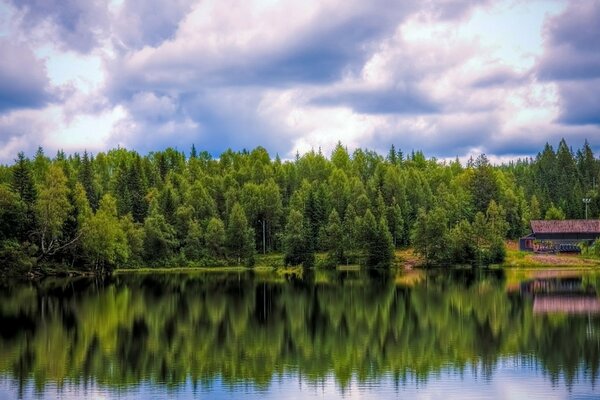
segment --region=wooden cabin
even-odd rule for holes
[[[600,237],[600,220],[534,220],[530,222],[532,233],[524,237],[519,240],[519,249],[522,251],[530,251],[543,252],[547,251],[558,252],[579,252],[578,244],[584,242],[591,243]]]

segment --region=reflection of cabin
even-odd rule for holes
[[[558,313],[573,314],[596,314],[600,313],[600,300],[594,296],[535,296],[533,304],[533,310],[534,314]]]
[[[541,278],[525,281],[520,284],[520,292],[523,297],[533,297],[533,310],[534,314],[558,313],[573,314],[600,314],[600,300],[595,290],[592,286],[586,285],[581,277],[569,277],[567,278]]]
[[[579,252],[578,244],[584,242],[590,243],[600,237],[600,220],[533,220],[531,223],[531,234],[520,239],[518,248],[522,251],[533,251],[542,252],[546,251],[575,252]]]

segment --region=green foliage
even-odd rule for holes
[[[38,244],[42,257],[52,255],[69,244],[61,241],[63,237],[63,226],[71,211],[71,205],[69,201],[69,190],[67,186],[67,179],[61,167],[57,165],[52,165],[48,170],[44,182],[39,191],[39,194],[35,205],[36,219],[38,223],[38,230],[36,233],[38,240]]]
[[[303,216],[299,211],[292,209],[289,213],[284,236],[284,261],[285,265],[303,265],[307,267],[314,265],[315,259],[314,250],[308,238],[310,234],[310,227],[305,226],[305,220]]]
[[[545,214],[545,219],[548,220],[564,220],[566,217],[564,211],[559,207],[557,207],[553,204],[551,204],[550,209],[549,207]]]
[[[130,256],[130,243],[117,215],[117,207],[115,198],[108,194],[101,199],[97,212],[84,223],[83,248],[87,257],[90,259],[90,264],[94,270],[103,272],[111,269],[118,265],[125,264]]]
[[[241,259],[246,259],[248,264],[253,264],[254,246],[254,230],[248,227],[248,223],[243,209],[239,203],[235,203],[230,213],[226,233],[226,244],[229,255],[237,259],[238,265],[241,261]]]
[[[204,237],[201,226],[197,221],[194,220],[190,222],[186,237],[183,243],[184,244],[183,249],[184,254],[188,260],[197,260],[201,259],[204,254]]]
[[[367,210],[362,221],[362,241],[364,256],[364,262],[367,267],[389,267],[393,257],[393,241],[390,233],[385,218],[381,217],[378,224],[371,210]]]
[[[175,234],[175,229],[167,222],[165,218],[160,212],[156,202],[151,205],[150,213],[144,222],[144,258],[148,263],[158,265],[166,263],[173,254],[177,244]]]
[[[184,153],[171,148],[143,156],[121,148],[95,154],[68,155],[61,151],[51,160],[40,147],[32,162],[20,152],[13,165],[0,167],[0,240],[16,240],[27,252],[34,251],[36,271],[43,271],[46,264],[93,270],[95,265],[214,265],[227,263],[229,259],[251,259],[247,244],[254,242],[254,251],[267,253],[282,251],[289,255],[287,263],[311,265],[314,252],[327,252],[329,265],[343,263],[388,264],[388,234],[394,247],[414,246],[430,264],[459,263],[483,264],[501,258],[504,248],[498,244],[505,238],[515,239],[527,233],[530,219],[548,218],[559,219],[583,218],[585,208],[581,197],[590,197],[589,216],[600,216],[600,164],[588,143],[574,153],[563,139],[555,150],[548,144],[536,157],[494,167],[483,154],[463,167],[458,161],[441,162],[416,151],[406,155],[392,147],[385,158],[370,150],[356,149],[351,153],[339,142],[328,159],[320,151],[311,151],[290,161],[273,158],[263,147],[239,152],[228,150],[214,160],[206,151],[193,150],[194,156],[186,160]],[[116,202],[117,219],[110,220],[124,230],[128,257],[87,254],[94,246],[83,247],[85,225],[96,219],[100,201],[107,194]],[[299,224],[289,225],[292,210],[300,213]],[[379,246],[380,260],[367,250]],[[387,226],[387,235],[380,227]]]
[[[214,217],[209,220],[206,228],[205,237],[205,241],[207,249],[209,255],[213,257],[222,257],[225,253],[224,249],[226,237],[225,228],[223,221],[218,218]]]
[[[323,231],[323,247],[328,253],[327,265],[331,267],[336,266],[344,261],[345,245],[343,228],[340,218],[336,210],[334,208],[329,216],[328,222]]]
[[[22,232],[24,231],[26,222],[26,205],[17,194],[10,190],[8,186],[4,184],[0,184],[0,240],[23,237]]]
[[[448,225],[447,217],[444,209],[437,207],[427,213],[423,208],[419,209],[412,234],[412,240],[415,251],[423,256],[426,264],[430,264],[437,265],[445,263],[448,259],[448,254],[449,250],[448,245],[449,240],[447,223]]]

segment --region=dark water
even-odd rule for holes
[[[289,279],[276,274],[207,274],[119,275],[106,280],[80,279],[50,279],[35,283],[10,283],[0,287],[0,399],[25,398],[194,398],[255,399],[344,398],[377,399],[394,398],[453,399],[600,398],[599,380],[600,354],[600,304],[598,293],[600,277],[588,272],[533,272],[460,270],[402,275],[360,272],[312,273]]]

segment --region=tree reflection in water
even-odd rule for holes
[[[209,386],[217,377],[227,385],[248,384],[265,389],[277,376],[298,375],[307,382],[319,382],[332,375],[343,390],[354,377],[360,382],[375,382],[384,377],[392,377],[398,384],[413,380],[424,381],[447,368],[461,374],[476,369],[491,379],[500,360],[513,359],[539,369],[555,383],[562,377],[570,387],[583,375],[587,384],[595,385],[600,359],[600,319],[593,313],[533,313],[536,295],[523,290],[508,291],[503,271],[454,270],[427,273],[423,279],[409,284],[386,273],[312,273],[302,279],[285,280],[276,274],[204,274],[120,275],[104,280],[82,279],[48,279],[41,282],[14,284],[0,289],[0,379],[15,379],[21,386],[32,381],[41,392],[48,383],[57,384],[93,382],[109,387],[124,388],[148,382],[176,388],[188,381]],[[583,277],[579,281],[585,288],[586,299],[596,299],[597,278]]]

